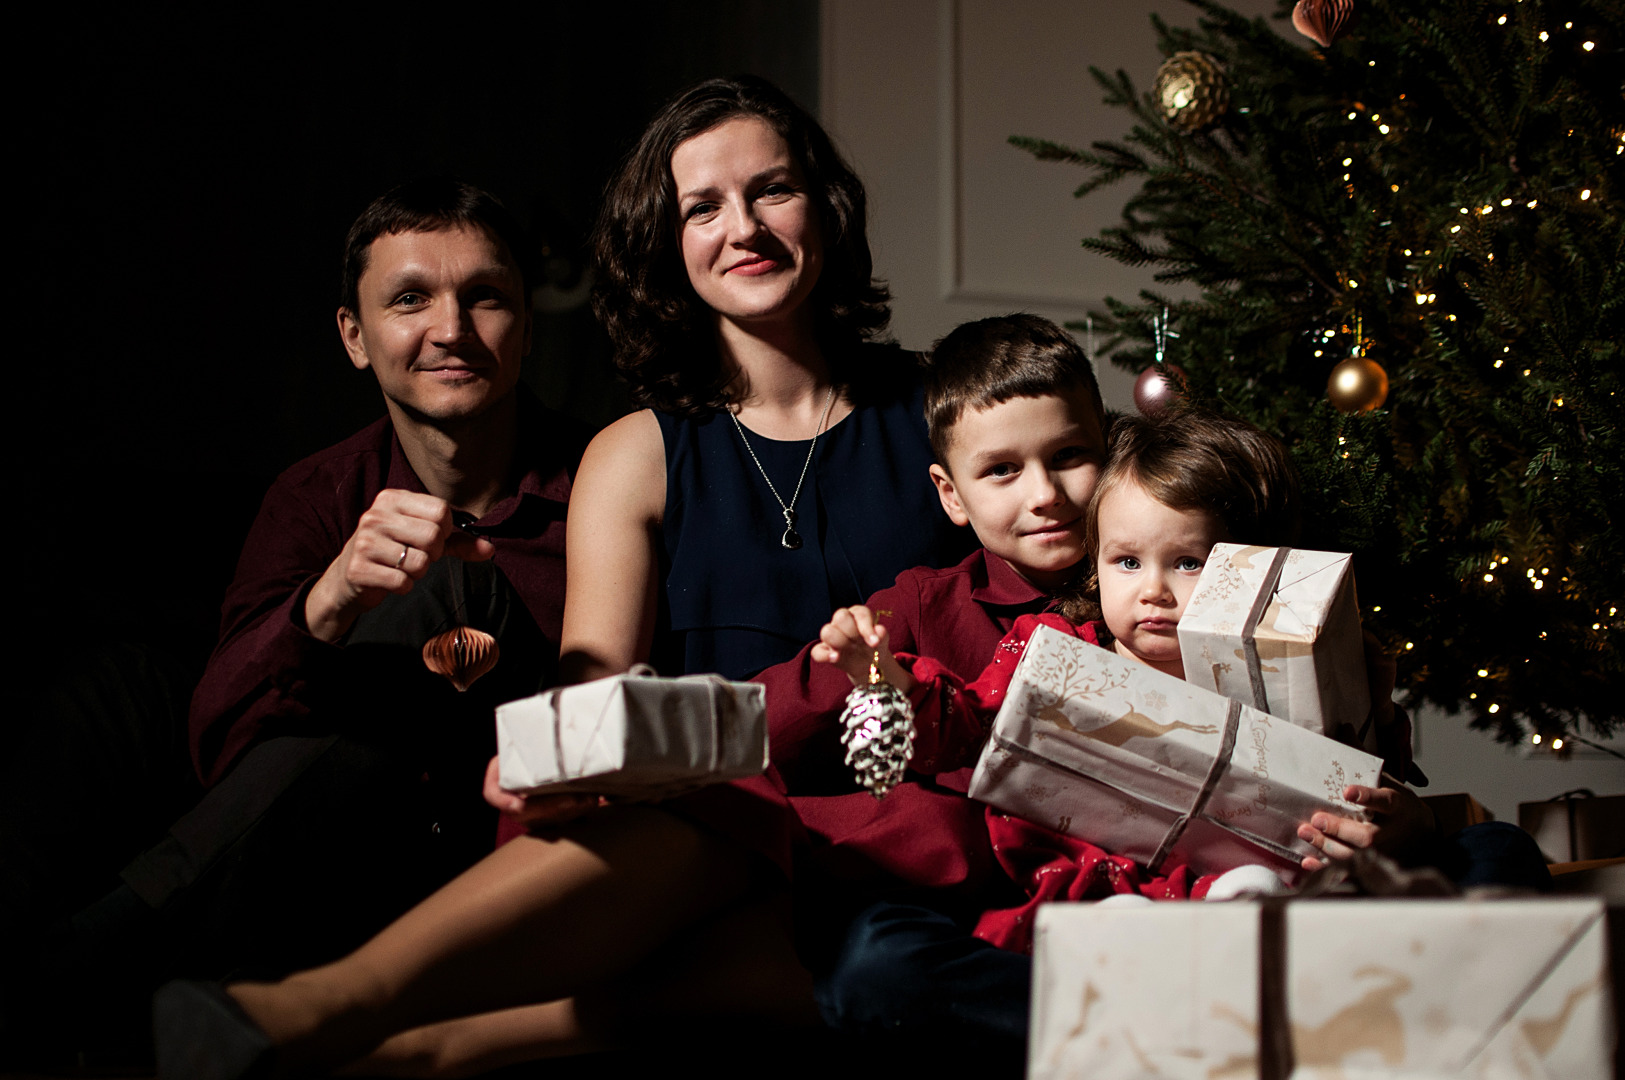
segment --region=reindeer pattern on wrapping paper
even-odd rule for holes
[[[1158,738],[1173,730],[1187,730],[1200,734],[1217,734],[1219,727],[1209,724],[1193,724],[1182,721],[1160,722],[1135,708],[1132,701],[1125,702],[1126,711],[1104,724],[1089,729],[1077,727],[1065,711],[1062,704],[1073,699],[1101,698],[1126,688],[1130,681],[1128,670],[1112,672],[1084,666],[1073,654],[1059,650],[1041,655],[1027,654],[1031,670],[1026,684],[1028,697],[1024,703],[1027,716],[1058,730],[1034,729],[1038,737],[1058,737],[1057,731],[1101,742],[1120,748],[1131,738]]]

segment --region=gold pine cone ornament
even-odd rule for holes
[[[1225,70],[1221,62],[1209,54],[1192,51],[1181,51],[1172,55],[1158,70],[1153,91],[1154,96],[1164,116],[1170,124],[1184,131],[1193,132],[1211,125],[1228,111],[1229,93]]]

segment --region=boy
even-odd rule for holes
[[[880,801],[854,790],[834,721],[851,686],[840,670],[813,660],[811,645],[795,659],[757,676],[768,687],[773,761],[792,792],[829,792],[791,798],[814,839],[811,872],[798,877],[798,906],[840,929],[812,949],[832,953],[818,987],[822,1012],[834,1028],[863,1031],[952,1022],[958,1031],[1019,1054],[1025,1035],[1029,958],[995,948],[969,935],[977,913],[1022,900],[993,858],[982,807],[965,798],[969,769],[928,780],[915,774]],[[868,602],[894,649],[933,657],[955,672],[976,673],[1020,615],[1043,611],[1084,560],[1083,515],[1105,457],[1105,415],[1092,366],[1071,335],[1045,319],[1018,314],[965,324],[937,343],[927,377],[926,412],[936,463],[930,472],[949,518],[974,527],[984,547],[953,568],[908,570]],[[915,761],[919,773],[931,772],[933,761]]]

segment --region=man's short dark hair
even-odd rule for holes
[[[938,464],[948,469],[946,454],[954,427],[966,410],[981,409],[1018,397],[1040,397],[1078,389],[1086,389],[1104,431],[1105,415],[1099,386],[1090,360],[1073,337],[1057,324],[1035,315],[1018,313],[962,324],[934,345],[928,364],[925,385],[925,410],[931,445]]]
[[[346,237],[341,278],[341,307],[352,312],[358,311],[358,284],[368,265],[371,244],[382,235],[412,232],[429,232],[462,227],[479,228],[501,244],[521,274],[528,304],[530,277],[525,234],[514,217],[500,201],[486,191],[451,177],[435,176],[412,180],[395,186],[373,200],[354,221]]]

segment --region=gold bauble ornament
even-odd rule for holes
[[[1153,93],[1166,119],[1174,126],[1186,131],[1196,131],[1211,124],[1228,110],[1229,94],[1223,65],[1211,55],[1193,51],[1182,51],[1174,54],[1160,66],[1156,77]]]
[[[1364,355],[1353,355],[1333,367],[1327,388],[1327,397],[1336,408],[1345,413],[1368,412],[1381,406],[1385,400],[1389,386],[1388,374],[1377,362]]]

